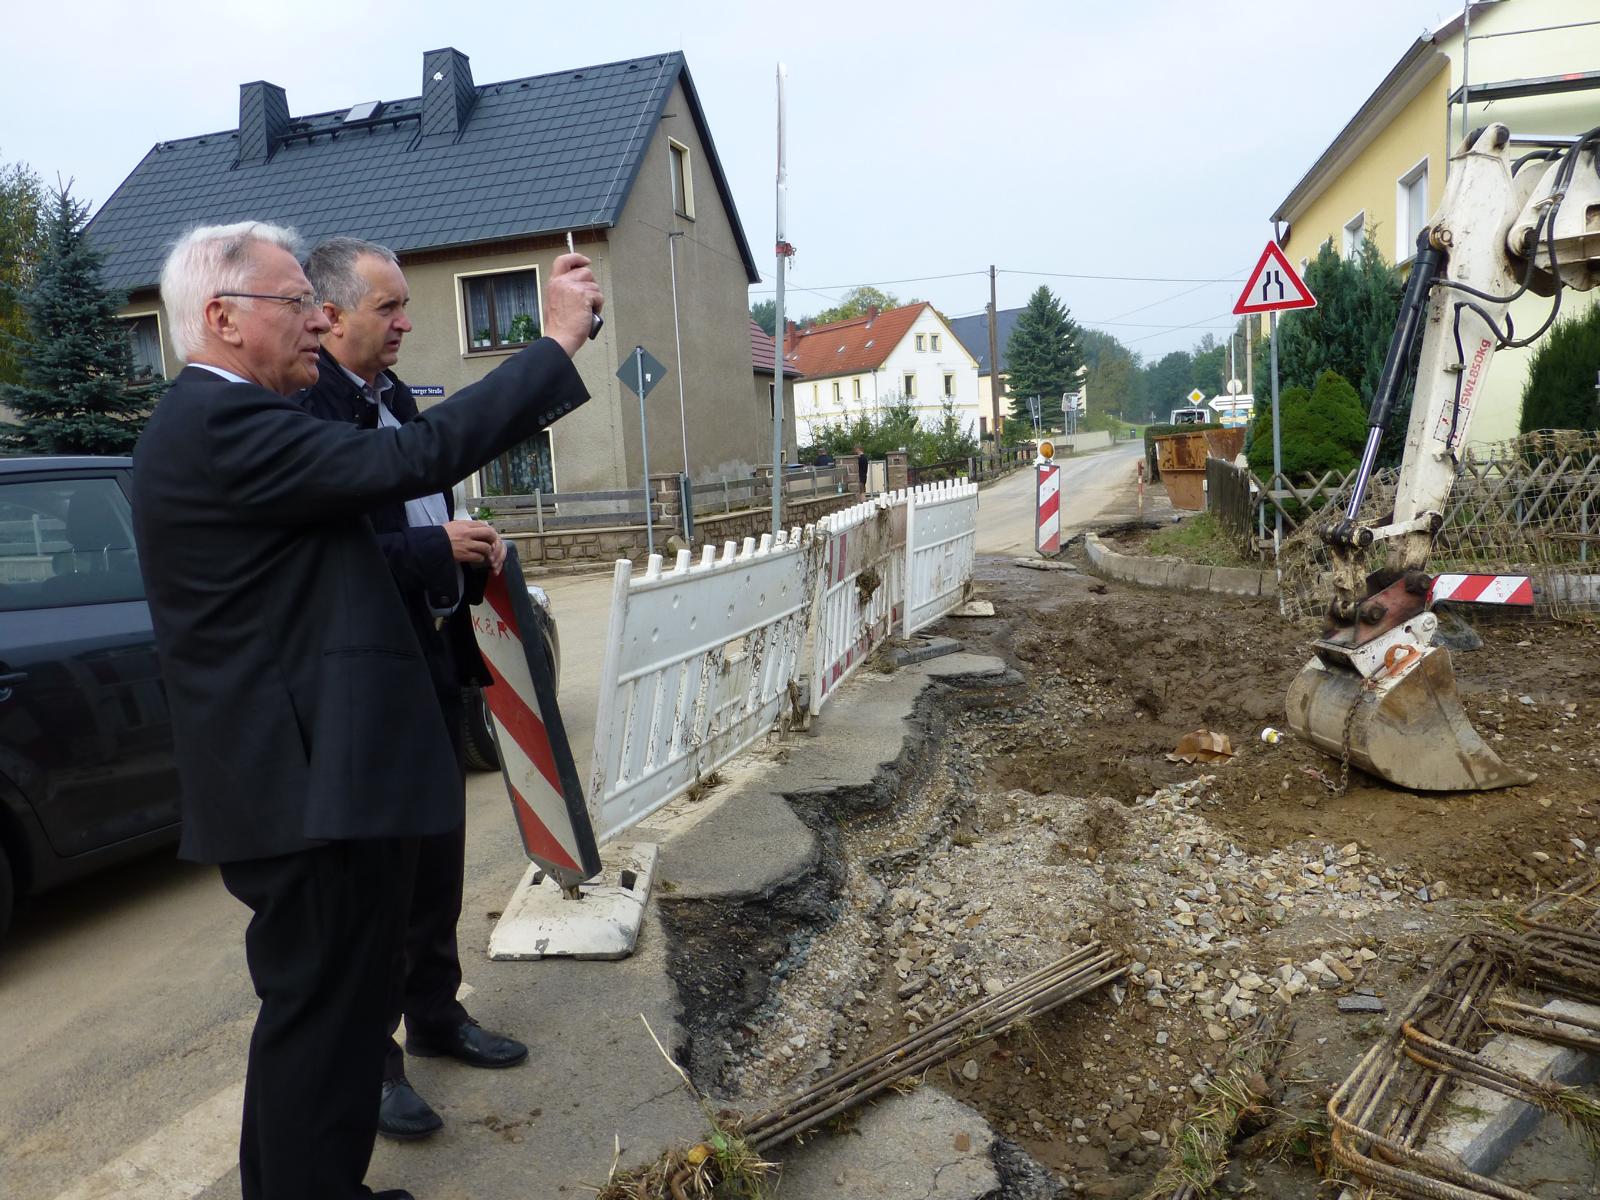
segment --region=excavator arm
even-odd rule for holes
[[[1454,156],[1446,192],[1433,219],[1421,235],[1372,407],[1363,455],[1344,516],[1326,535],[1333,566],[1334,595],[1316,655],[1292,684],[1287,701],[1289,727],[1323,750],[1400,786],[1421,790],[1469,790],[1525,783],[1532,776],[1505,765],[1468,722],[1457,695],[1449,650],[1433,643],[1438,621],[1428,609],[1432,580],[1425,572],[1494,355],[1504,345],[1525,345],[1544,331],[1517,340],[1506,315],[1511,302],[1527,291],[1557,296],[1562,287],[1591,288],[1600,251],[1600,180],[1595,163],[1596,130],[1559,155],[1538,152],[1514,160],[1509,129],[1497,124],[1471,134]],[[1373,524],[1359,519],[1383,437],[1404,390],[1419,337],[1414,393],[1393,511]],[[1369,573],[1368,563],[1381,555],[1382,567]]]

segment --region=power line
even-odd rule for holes
[[[1189,324],[1170,327],[1170,329],[1130,339],[1126,344],[1131,345],[1151,338],[1160,336],[1162,332],[1170,332],[1201,327],[1220,328],[1227,328],[1231,326],[1224,324],[1212,324],[1232,315],[1231,311],[1220,313]]]
[[[1244,283],[1244,277],[1210,278],[1180,277],[1163,277],[1051,272],[1014,269],[1001,269],[1001,273],[1043,277],[1125,282],[1151,282],[1207,284],[1236,283]]]
[[[999,269],[999,273],[1036,277],[1063,278],[1097,281],[1126,282],[1184,283],[1203,285],[1242,283],[1244,278],[1235,276],[1214,278],[1178,277],[1053,272],[1017,269]],[[881,287],[975,276],[985,276],[989,272],[980,270],[948,273],[928,276],[875,281],[866,281],[835,285],[820,285],[804,290],[815,291],[835,291],[866,287]],[[776,289],[752,289],[759,295]]]
[[[844,290],[865,287],[879,287],[918,282],[934,281],[972,276],[987,276],[988,270],[959,272],[930,276],[835,285],[818,285],[812,288],[802,289],[815,292],[822,291]],[[776,292],[772,289],[754,289],[759,295],[770,291]],[[786,286],[795,286],[787,283]]]

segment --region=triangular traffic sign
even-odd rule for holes
[[[1291,266],[1276,243],[1269,241],[1233,309],[1235,315],[1316,307],[1317,300]]]

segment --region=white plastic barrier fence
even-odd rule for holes
[[[915,489],[906,502],[906,591],[903,636],[909,637],[959,605],[965,599],[971,583],[975,561],[978,490],[976,484],[960,480]]]
[[[631,562],[618,561],[605,661],[601,680],[589,804],[596,840],[602,844],[655,811],[767,733],[789,698],[808,622],[822,546],[810,527],[783,535],[744,540],[742,549],[727,541],[720,558],[709,545],[697,563],[683,550],[671,571],[663,572],[661,556],[652,556],[642,577],[633,578]]]
[[[823,543],[823,561],[819,576],[811,681],[810,713],[816,715],[832,692],[889,636],[903,617],[906,495],[904,491],[850,507],[823,518],[816,530]]]

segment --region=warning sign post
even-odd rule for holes
[[[1269,314],[1271,393],[1273,436],[1273,477],[1270,486],[1273,491],[1281,490],[1282,468],[1277,332],[1277,314],[1281,311],[1314,308],[1317,302],[1313,294],[1290,264],[1275,241],[1268,241],[1233,309],[1235,315],[1247,315],[1265,312]],[[1276,564],[1282,541],[1282,510],[1275,505],[1274,554]],[[1278,576],[1281,613],[1282,603],[1281,566]]]
[[[531,864],[490,937],[489,954],[493,959],[535,959],[547,957],[622,958],[633,950],[658,851],[653,844],[608,846],[602,859],[557,702],[554,666],[547,653],[540,623],[548,619],[530,598],[515,548],[508,545],[503,572],[487,581],[483,604],[474,611],[474,635],[494,682],[483,693],[491,714],[502,772],[522,846]]]

